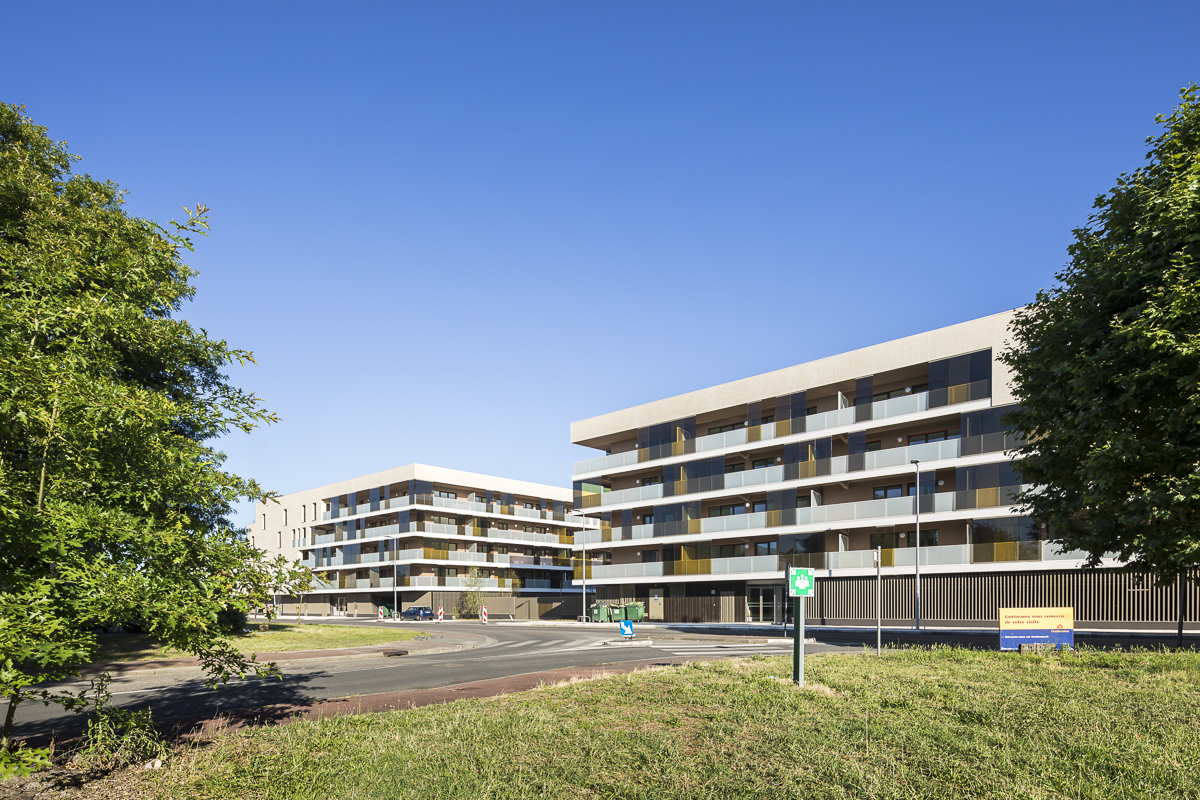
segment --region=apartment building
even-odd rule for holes
[[[1007,451],[1018,443],[1002,417],[1015,403],[1009,373],[1001,362],[1011,311],[572,423],[571,441],[597,450],[599,455],[574,464],[573,505],[598,525],[577,537],[575,551],[588,551],[587,581],[601,599],[646,601],[652,620],[781,623],[789,611],[783,579],[789,565],[818,569],[817,594],[808,605],[810,619],[828,624],[874,623],[876,587],[875,548],[881,549],[885,621],[904,625],[912,622],[916,556],[919,549],[923,616],[930,626],[994,625],[997,606],[1075,605],[1077,619],[1097,627],[1163,627],[1179,607],[1170,592],[1153,588],[1151,577],[1120,572],[1110,559],[1098,570],[1081,570],[1084,553],[1060,551],[1035,521],[1019,513],[1012,500],[1023,487],[1020,469]],[[584,564],[576,563],[575,579],[583,578]]]
[[[380,607],[441,606],[451,615],[464,588],[480,586],[493,616],[574,617],[581,613],[580,590],[571,580],[571,550],[575,536],[584,526],[596,524],[574,514],[569,489],[419,464],[409,465],[283,496],[275,503],[259,504],[249,534],[253,543],[272,556],[280,553],[315,570],[319,579],[305,596],[280,598],[284,614],[375,616]]]

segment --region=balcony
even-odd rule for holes
[[[567,524],[585,524],[584,518],[572,513],[556,513],[552,510],[526,509],[521,506],[437,497],[430,495],[399,496],[398,498],[382,499],[372,508],[370,503],[357,504],[353,509],[349,507],[323,512],[322,521],[342,519],[363,514],[406,508],[412,505],[422,505],[478,513],[493,513]]]
[[[966,384],[935,391],[934,403],[931,407],[929,391],[859,406],[846,407],[801,418],[804,422],[803,430],[792,430],[792,421],[754,426],[675,443],[661,455],[651,459],[649,449],[635,450],[574,462],[574,475],[602,472],[678,455],[742,446],[750,442],[769,440],[785,436],[808,435],[819,431],[850,426],[860,422],[879,420],[925,412],[931,408],[945,407],[988,397],[989,381],[981,381],[975,384]]]
[[[417,533],[428,533],[450,536],[467,536],[502,540],[531,542],[543,545],[558,546],[573,544],[573,536],[567,535],[563,536],[494,528],[478,528],[429,522],[411,522],[402,526],[397,524],[380,526],[364,529],[362,537],[354,538],[345,537],[339,532],[314,536],[312,547],[397,537]]]
[[[794,521],[786,525],[805,525],[912,516],[916,514],[912,496],[794,509]],[[921,514],[927,514],[1012,505],[1016,494],[1030,486],[1012,486],[956,492],[941,492],[921,496]],[[706,534],[779,527],[785,524],[782,510],[689,520],[686,533],[660,533],[659,536]],[[630,526],[628,537],[621,534],[621,529],[609,529],[581,532],[576,536],[579,543],[593,544],[655,538],[654,524]]]
[[[739,575],[761,573],[784,573],[789,565],[825,570],[874,569],[873,550],[688,560],[676,562],[659,562],[593,566],[589,575],[590,580],[617,582],[631,579],[654,578],[676,575]],[[1088,556],[1083,551],[1061,551],[1053,542],[1027,541],[984,544],[945,545],[919,548],[921,566],[950,566],[1028,561],[1083,560]],[[917,548],[882,549],[881,554],[884,568],[910,568],[915,567]]]
[[[474,564],[491,564],[518,567],[533,566],[567,568],[571,566],[571,559],[554,556],[528,556],[520,554],[479,553],[462,550],[438,550],[431,548],[416,548],[397,551],[394,558],[389,552],[366,553],[353,557],[339,556],[326,559],[309,558],[302,561],[302,565],[315,569],[319,569],[366,564],[386,564],[417,561],[444,561]]]
[[[850,456],[842,456],[785,466],[781,465],[715,476],[713,488],[697,491],[723,491],[758,486],[765,486],[812,477],[840,475],[864,471],[910,466],[913,459],[928,463],[993,452],[999,452],[1019,446],[1023,440],[1013,434],[998,433],[981,436],[887,449]],[[600,505],[604,507],[628,503],[658,500],[664,498],[664,485],[657,484],[600,494]],[[681,497],[687,494],[676,489],[672,497]]]

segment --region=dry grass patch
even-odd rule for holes
[[[234,646],[245,653],[270,652],[287,652],[367,646],[410,641],[421,634],[412,630],[336,625],[286,623],[271,623],[268,631],[251,630],[231,637]],[[98,655],[94,663],[149,660],[190,657],[188,653],[165,647],[160,643],[144,635],[101,636]]]

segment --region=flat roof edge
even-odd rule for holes
[[[601,437],[774,396],[787,394],[914,364],[945,358],[991,346],[993,350],[1005,341],[1010,321],[1018,309],[1013,309],[803,363],[611,412],[571,423],[570,436],[571,443],[584,445]],[[1008,379],[1005,370],[994,378]]]
[[[298,490],[280,496],[281,501],[301,495],[322,498],[343,494],[352,490],[361,490],[372,485],[380,485],[410,480],[425,480],[437,483],[464,485],[556,500],[569,501],[573,495],[569,486],[556,486],[417,463],[412,463],[311,488]]]

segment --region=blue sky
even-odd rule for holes
[[[1093,198],[1142,161],[1155,114],[1174,107],[1180,86],[1200,79],[1200,5],[1194,3],[860,4],[740,3],[7,4],[0,32],[0,100],[17,103],[85,158],[79,168],[123,185],[133,214],[165,220],[198,201],[213,208],[213,236],[197,243],[198,296],[183,314],[213,335],[254,351],[259,364],[231,374],[283,418],[277,426],[223,439],[229,467],[283,493],[415,461],[557,484],[569,482],[571,462],[590,453],[568,443],[570,421],[1019,306],[1054,280],[1073,228],[1085,222]]]

